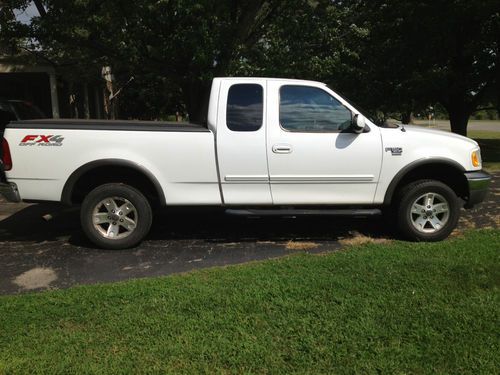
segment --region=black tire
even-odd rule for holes
[[[91,191],[85,198],[82,204],[81,209],[80,216],[82,228],[89,240],[99,247],[113,250],[130,248],[139,244],[148,233],[152,223],[152,211],[149,202],[140,191],[128,185],[116,183],[108,183],[100,186]],[[99,222],[105,220],[110,222]],[[120,206],[124,209],[119,210]]]
[[[448,237],[450,233],[454,230],[458,222],[460,214],[460,207],[459,200],[454,191],[448,186],[440,181],[432,180],[418,180],[407,185],[400,190],[396,197],[396,216],[398,227],[402,235],[406,238],[415,241],[439,241]],[[445,207],[442,203],[446,203],[449,211],[436,214],[433,208],[437,207],[437,211]],[[425,204],[426,199],[425,194],[430,194],[432,201],[437,203],[430,205]],[[419,207],[418,213],[412,212],[412,208],[415,203],[415,210]],[[418,202],[424,203],[421,208]],[[420,197],[422,200],[417,201]]]

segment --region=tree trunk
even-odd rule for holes
[[[467,129],[468,121],[471,114],[461,106],[457,108],[448,109],[450,121],[451,129],[452,132],[460,135],[467,136]]]
[[[406,111],[401,114],[401,120],[402,124],[411,124],[413,121],[413,113],[410,111]]]

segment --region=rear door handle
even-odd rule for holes
[[[285,154],[293,152],[292,151],[292,146],[287,144],[276,144],[272,146],[272,151],[275,153]]]

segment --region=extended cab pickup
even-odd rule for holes
[[[152,208],[163,206],[209,205],[222,207],[244,214],[295,214],[316,212],[366,216],[391,210],[402,233],[412,240],[436,241],[447,237],[457,224],[461,207],[468,208],[484,200],[491,176],[481,171],[480,149],[475,141],[458,135],[411,126],[379,127],[366,118],[354,107],[324,84],[311,81],[264,78],[215,78],[212,84],[206,126],[187,123],[85,120],[36,120],[11,122],[7,127],[3,144],[3,167],[1,172],[0,191],[10,201],[55,201],[80,205],[82,227],[88,238],[100,247],[117,249],[136,245],[147,235],[152,221]]]

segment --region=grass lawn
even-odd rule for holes
[[[65,373],[133,373],[152,372],[199,373],[377,373],[498,373],[500,366],[500,293],[500,230],[480,230],[445,242],[430,244],[396,242],[349,247],[342,251],[321,256],[300,254],[277,260],[199,271],[176,276],[131,281],[113,284],[76,287],[72,289],[0,298],[0,373],[24,372]]]
[[[491,171],[500,171],[500,132],[488,131],[468,131],[468,137],[473,139],[477,141],[481,148],[481,152],[483,161],[483,165],[484,169]]]

